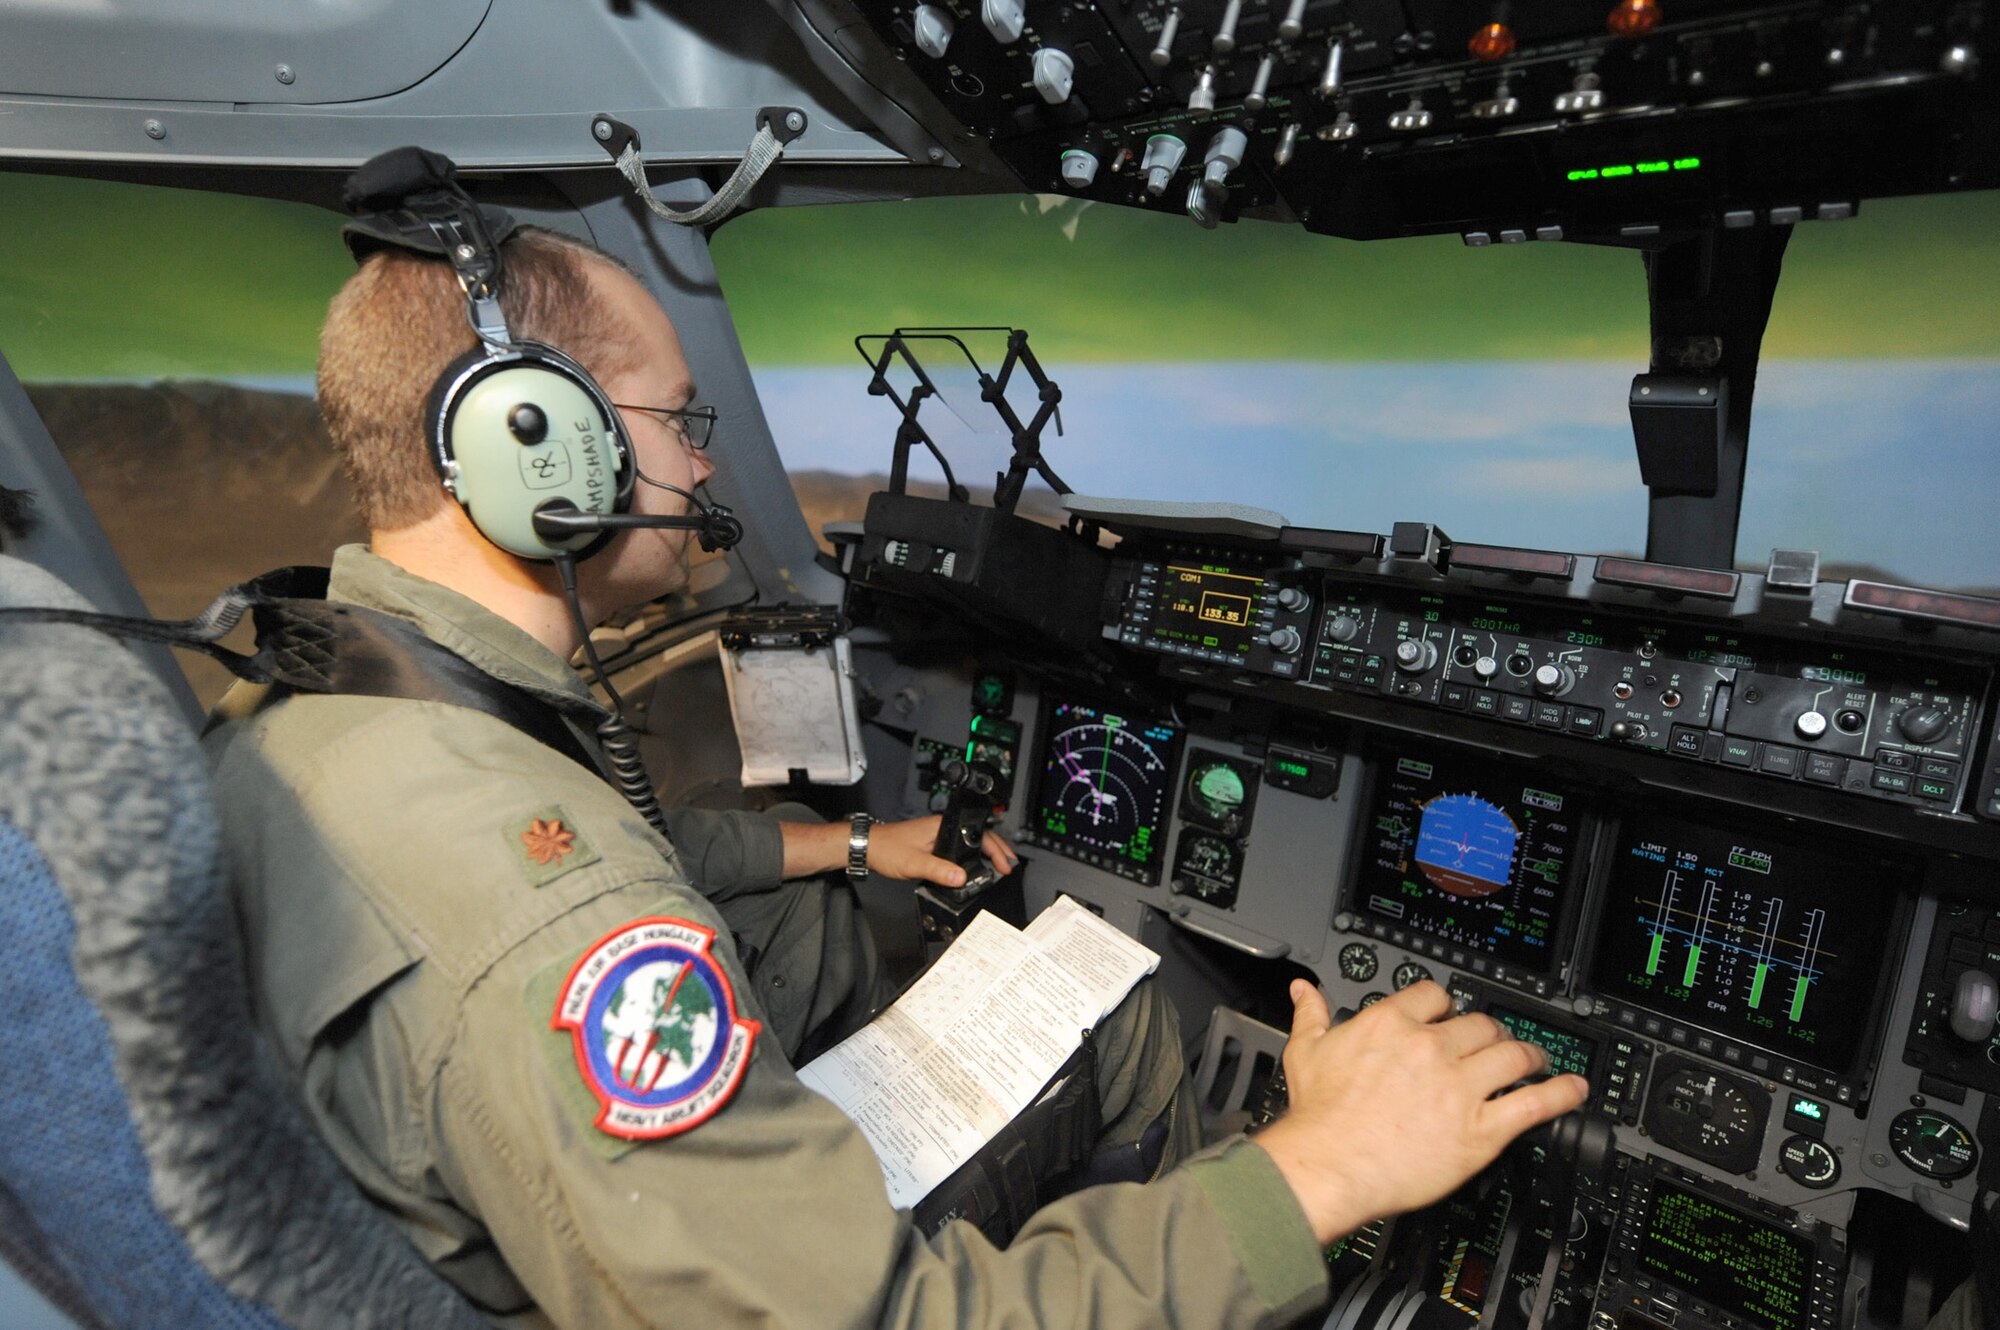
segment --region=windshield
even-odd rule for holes
[[[1043,439],[1052,467],[1081,494],[1245,504],[1276,511],[1295,524],[1384,532],[1396,521],[1432,521],[1458,539],[1592,553],[1642,552],[1648,515],[1626,403],[1632,376],[1647,370],[1648,329],[1642,261],[1636,252],[1548,242],[1469,249],[1453,236],[1358,244],[1251,221],[1205,233],[1186,219],[1054,198],[1009,196],[767,210],[733,220],[712,247],[779,447],[815,522],[852,518],[888,470],[898,416],[885,398],[871,397],[853,338],[908,325],[1009,325],[1027,330],[1040,361],[1061,387],[1063,437]],[[1995,493],[2000,371],[2000,194],[1870,202],[1855,220],[1800,225],[1788,251],[1757,384],[1738,558],[1760,570],[1774,547],[1818,549],[1826,577],[1866,574],[1961,589],[2000,588],[2000,529],[1971,497]],[[1005,435],[934,408],[922,417],[975,497],[988,496],[1009,452]],[[934,463],[916,455],[912,482],[941,479]]]

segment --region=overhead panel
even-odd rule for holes
[[[879,36],[964,127],[990,142],[1028,188],[1219,221],[1249,214],[1299,219],[1311,230],[1360,237],[1459,231],[1474,245],[1585,237],[1639,243],[1679,230],[1780,226],[1852,216],[1861,198],[1996,185],[1994,86],[1980,60],[1991,17],[1987,0],[1787,0],[1543,0],[1533,5],[1457,0],[856,0]]]

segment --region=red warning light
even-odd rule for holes
[[[1607,16],[1607,27],[1612,34],[1623,37],[1637,37],[1649,32],[1659,24],[1663,15],[1658,0],[1620,0]]]
[[[1500,22],[1493,22],[1479,29],[1468,42],[1468,49],[1473,56],[1482,61],[1493,62],[1503,60],[1515,51],[1517,43],[1515,35],[1510,28]]]

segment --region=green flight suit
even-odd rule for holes
[[[598,776],[497,720],[465,709],[401,699],[300,695],[219,727],[208,740],[257,1017],[308,1110],[348,1169],[436,1267],[501,1324],[525,1326],[928,1326],[1248,1327],[1285,1325],[1325,1298],[1325,1271],[1308,1225],[1268,1154],[1240,1138],[1196,1156],[1151,1184],[1097,1187],[1044,1207],[1004,1251],[962,1223],[927,1241],[888,1202],[872,1151],[854,1124],[798,1081],[786,1049],[851,1005],[866,968],[845,936],[850,922],[816,895],[781,897],[778,827],[760,814],[678,813],[666,843]],[[734,993],[739,1020],[762,1022],[735,1090],[711,1117],[668,1138],[635,1143],[603,1132],[569,1032],[551,1026],[567,977],[602,938],[649,916],[683,920],[716,933],[712,955]],[[576,673],[529,636],[465,598],[350,546],[335,557],[332,597],[398,615],[488,673],[575,712],[595,707]],[[1154,1064],[1176,1037],[1170,1020],[1106,1022],[1105,1064],[1121,1070]],[[1157,1114],[1162,1087],[1124,1070],[1106,1079],[1105,1119],[1114,1132]],[[729,917],[734,902],[758,937],[759,974],[745,975]]]

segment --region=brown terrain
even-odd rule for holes
[[[346,478],[334,458],[315,404],[309,397],[199,381],[169,381],[150,384],[29,384],[28,392],[151,612],[161,618],[190,618],[224,588],[268,569],[296,563],[326,563],[336,545],[365,539]],[[869,494],[886,485],[886,475],[855,476],[801,470],[790,477],[811,529],[817,536],[828,522],[861,520]],[[177,652],[205,706],[218,698],[230,680],[224,667],[192,653]],[[1049,522],[1060,520],[1053,494],[1033,488],[1021,503],[1024,514]],[[942,497],[942,486],[914,483],[913,492]],[[228,642],[247,651],[247,628]]]

